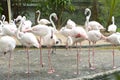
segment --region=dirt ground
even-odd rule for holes
[[[112,66],[112,51],[111,47],[109,48],[104,47],[100,47],[95,49],[95,63],[96,69],[94,70],[89,69],[88,64],[88,48],[84,48],[80,49],[82,50],[80,54],[80,60],[79,69],[80,73],[79,75],[75,74],[77,65],[76,64],[76,55],[77,53],[76,48],[71,48],[71,50],[69,51],[65,49],[63,49],[57,48],[56,53],[51,53],[51,57],[53,68],[54,66],[55,71],[53,74],[49,74],[47,73],[48,69],[48,52],[46,48],[45,48],[42,50],[43,56],[44,67],[41,67],[39,63],[39,49],[31,49],[29,50],[30,58],[30,80],[59,80],[72,79],[74,78],[86,76],[102,72],[108,71],[113,69]],[[27,60],[26,56],[27,56],[23,48],[19,48],[21,49],[15,49],[14,53],[12,55],[11,67],[10,80],[28,80],[27,74],[25,73],[27,70]],[[4,57],[1,53],[0,60],[0,80],[5,80],[7,79],[8,69],[8,60],[9,54],[6,54]],[[120,63],[119,65],[120,59],[120,53],[119,49],[116,49],[115,52],[115,63],[118,69],[119,66],[120,68]]]

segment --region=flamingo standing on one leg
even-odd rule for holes
[[[25,33],[20,31],[20,30],[22,26],[22,19],[21,22],[17,31],[16,34],[17,39],[21,42],[22,45],[26,46],[27,53],[28,65],[28,71],[27,69],[28,76],[28,80],[29,80],[29,72],[30,74],[29,67],[29,54],[28,50],[31,46],[35,46],[35,47],[39,48],[40,46],[35,36],[36,35],[34,35],[31,33],[27,32]]]
[[[12,53],[14,50],[16,46],[16,42],[15,39],[9,36],[4,36],[0,38],[0,51],[5,54],[8,52],[10,52],[9,59],[9,64],[8,75],[8,79],[6,80],[10,80],[10,75],[11,61],[11,57]]]
[[[51,52],[51,48],[52,46],[60,43],[60,41],[57,37],[53,32],[51,29],[51,32],[46,35],[43,39],[44,39],[44,46],[45,44],[48,48],[48,60],[49,64],[48,62],[49,68],[48,73],[52,73],[56,71],[54,70],[52,65],[51,62],[51,58],[50,54]]]
[[[107,37],[106,36],[106,41],[111,43],[113,47],[113,51],[112,52],[113,58],[112,63],[113,63],[112,67],[115,68],[116,68],[114,58],[115,52],[114,51],[114,47],[119,44],[120,44],[120,33],[116,32],[118,33],[114,33]]]

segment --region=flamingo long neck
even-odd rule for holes
[[[112,24],[115,24],[114,15],[112,18]]]
[[[52,13],[49,18],[52,25],[55,30],[56,28],[56,27],[52,19],[52,15],[53,17]]]
[[[20,32],[20,31],[22,27],[23,22],[21,18],[21,20],[20,24],[17,30],[17,38],[20,39],[21,39]]]
[[[88,21],[90,19],[91,15],[91,10],[88,10],[89,14],[88,17]]]
[[[2,30],[3,24],[3,23],[0,19],[0,27],[1,29],[0,36],[3,36],[4,34]]]
[[[85,26],[87,32],[88,30],[88,26],[89,20],[91,16],[91,10],[90,9],[86,11],[89,13],[87,17],[86,15],[86,19]]]
[[[68,36],[67,39],[67,45],[69,46],[73,44],[73,41],[71,36]]]
[[[37,23],[41,22],[39,21],[40,19],[40,11],[38,12]]]

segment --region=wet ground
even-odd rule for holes
[[[48,50],[45,48],[42,50],[43,56],[44,67],[41,67],[39,63],[40,63],[39,56],[39,49],[31,49],[29,50],[30,58],[30,80],[60,80],[71,79],[79,77],[87,76],[92,75],[99,73],[108,71],[113,70],[112,65],[112,51],[111,47],[99,47],[95,49],[95,63],[96,69],[94,70],[89,69],[88,64],[88,48],[84,48],[80,49],[82,50],[80,54],[80,59],[79,70],[80,74],[75,74],[77,65],[76,64],[76,55],[77,53],[76,48],[71,48],[71,50],[69,51],[65,49],[63,49],[57,48],[56,53],[52,53],[51,56],[52,64],[55,70],[56,71],[52,74],[48,74]],[[19,48],[21,49],[15,49],[14,53],[12,55],[11,67],[10,80],[28,80],[28,77],[26,73],[25,73],[27,70],[27,60],[26,56],[27,56],[23,48]],[[6,56],[2,55],[0,57],[0,80],[5,80],[7,79],[8,69],[8,60],[9,54],[4,55]],[[118,69],[120,66],[120,53],[119,49],[115,49],[115,64],[117,67]],[[77,80],[76,78],[75,80]]]

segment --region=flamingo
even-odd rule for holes
[[[105,37],[100,31],[100,29],[104,29],[104,27],[99,23],[95,21],[89,21],[91,14],[91,10],[88,8],[86,8],[85,11],[85,16],[89,11],[89,15],[85,17],[87,18],[86,19],[85,26],[88,37],[89,45],[89,49],[88,58],[89,68],[94,70],[95,69],[94,60],[94,56],[95,52],[94,47],[97,41],[101,40],[102,38],[104,41]],[[92,52],[92,57],[93,55],[92,63],[93,63],[91,66],[90,59],[90,45],[91,41],[93,44],[93,45],[92,49],[93,47]]]
[[[79,41],[80,45],[81,46],[81,42],[86,39],[88,38],[86,31],[82,26],[74,26],[76,27],[72,27],[72,29],[67,29],[69,28],[64,27],[60,29],[60,33],[61,33],[65,36],[67,37],[67,41],[70,41],[70,44],[67,43],[68,47],[70,45],[74,45],[76,42],[76,47],[77,45],[77,41],[78,43]],[[78,48],[77,50],[77,74],[79,74],[78,68],[79,66],[79,62],[80,56]],[[80,48],[81,51],[81,47],[80,47]]]
[[[37,22],[39,24],[43,24],[44,25],[52,23],[48,20],[46,19],[40,19],[40,14],[42,13],[38,10],[35,12],[38,13]]]
[[[86,28],[89,30],[87,31],[92,30],[97,30],[104,29],[104,28],[99,22],[95,21],[89,21],[89,20],[91,16],[91,10],[88,8],[86,8],[85,11],[85,15],[87,15],[87,13],[90,15],[86,16],[86,19],[85,26],[88,26]]]
[[[94,47],[97,41],[101,40],[102,38],[104,41],[105,37],[100,31],[100,29],[104,29],[104,27],[99,23],[95,21],[90,21],[89,23],[89,21],[91,14],[91,10],[88,8],[86,8],[85,11],[85,15],[86,15],[88,11],[90,13],[88,14],[90,15],[86,16],[86,20],[85,25],[86,31],[88,36],[89,46],[88,61],[90,70],[91,69],[95,69],[94,60],[94,53],[95,55]],[[91,41],[93,44],[93,45],[92,49],[93,47],[92,52],[93,60],[92,58],[93,64],[94,65],[91,65],[90,60],[90,45]]]
[[[1,26],[1,30],[2,30],[0,34],[3,35],[15,36],[14,35],[14,34],[17,29],[17,28],[13,20],[12,20],[8,23],[9,22],[5,21],[6,18],[5,15],[2,15],[2,19],[3,19],[1,22],[0,20]]]
[[[5,22],[6,16],[4,15],[3,14],[1,18],[3,23],[4,24],[8,24],[8,22],[6,20]]]
[[[112,16],[112,24],[108,26],[108,31],[111,32],[116,32],[117,28],[117,26],[115,24],[114,16]]]
[[[39,48],[40,46],[37,40],[35,35],[31,33],[27,32],[25,33],[20,31],[21,28],[23,23],[22,24],[22,19],[21,22],[17,31],[16,34],[17,39],[18,39],[23,46],[26,46],[27,57],[28,63],[28,69],[26,73],[28,73],[28,80],[29,78],[29,72],[30,74],[29,67],[29,54],[28,50],[31,46],[35,46],[35,47]]]
[[[111,58],[113,58],[112,63],[113,63],[112,67],[115,68],[116,68],[115,64],[114,59],[115,52],[114,49],[116,45],[120,44],[120,33],[118,32],[111,34],[110,36],[106,37],[106,41],[111,43],[113,47],[113,49],[112,53],[113,57]]]
[[[2,31],[1,35],[2,34],[4,35],[15,36],[15,31],[16,33],[17,28],[13,20],[11,20],[10,23],[6,24],[3,24]]]
[[[51,27],[46,26],[48,25],[43,25],[39,24],[34,26],[30,29],[25,30],[25,32],[31,32],[36,35],[40,37],[39,39],[39,43],[41,46],[41,38],[45,36],[49,33],[51,32],[51,28],[55,34],[56,30],[56,27],[52,19],[53,16],[57,21],[57,17],[56,13],[51,13],[53,14],[50,14],[49,18],[51,23],[52,23],[53,28]],[[42,51],[41,53],[42,48],[40,46],[40,63],[43,68],[42,57]]]
[[[68,20],[66,26],[67,28],[71,29],[76,26],[76,24],[73,20],[69,19]]]
[[[22,17],[21,15],[17,15],[19,16],[15,19],[14,18],[15,22],[19,23],[17,25],[19,26],[21,24],[19,22],[22,20],[22,26],[21,31],[25,31],[26,29],[30,29],[32,25],[32,22],[31,21],[26,19],[26,16],[24,16]]]
[[[10,53],[9,57],[9,61],[8,68],[9,66],[8,71],[8,80],[10,79],[10,72],[11,64],[10,66],[11,62],[11,57],[12,53],[14,50],[16,46],[16,42],[15,39],[9,36],[2,36],[0,39],[0,52],[4,53],[4,55],[9,52]]]
[[[48,65],[49,63],[49,68],[48,73],[52,73],[55,72],[55,71],[52,66],[51,61],[51,55],[50,57],[51,47],[54,45],[56,45],[60,43],[60,41],[57,37],[51,29],[51,32],[49,33],[44,37],[43,36],[44,42],[43,41],[44,45],[46,45],[48,48],[48,63],[49,61]]]
[[[101,30],[92,30],[87,32],[89,44],[89,50],[88,61],[90,69],[95,69],[94,61],[94,57],[95,51],[94,47],[97,41],[102,40],[100,39],[105,39],[105,36],[99,31]],[[93,47],[92,51],[93,61],[93,65],[91,65],[90,60],[90,42],[94,43],[93,44],[93,46],[92,49]]]

